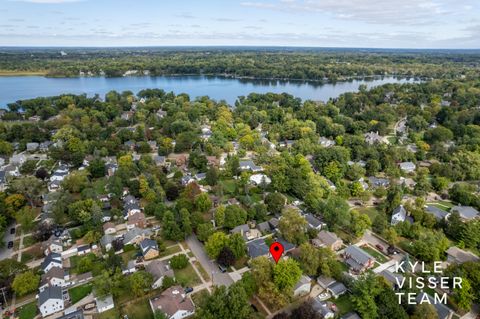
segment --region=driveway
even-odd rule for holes
[[[190,235],[186,241],[191,251],[195,256],[205,270],[212,278],[214,285],[230,286],[233,282],[230,276],[226,273],[221,273],[216,263],[210,260],[205,251],[203,245],[197,238],[195,235]]]
[[[10,234],[10,228],[15,227],[15,223],[13,223],[6,227],[5,234],[3,240],[4,246],[0,248],[0,260],[11,258],[13,254],[14,250],[13,248],[8,249],[6,244],[10,241],[14,241],[15,237],[15,234]]]

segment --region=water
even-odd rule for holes
[[[402,79],[390,77],[378,78],[371,80],[354,80],[347,82],[320,84],[312,82],[288,81],[248,80],[218,77],[198,76],[168,76],[148,77],[150,76],[113,78],[97,77],[67,78],[48,78],[40,76],[9,76],[0,78],[0,107],[4,107],[9,103],[24,99],[46,96],[52,96],[69,93],[78,94],[86,93],[89,97],[98,94],[103,97],[106,93],[112,90],[120,91],[129,90],[135,93],[145,88],[159,88],[168,92],[183,93],[189,94],[192,99],[198,96],[206,96],[218,100],[226,100],[229,104],[233,105],[238,96],[246,96],[251,92],[262,93],[272,92],[277,93],[285,92],[301,98],[324,101],[336,97],[345,92],[356,92],[360,84],[365,84],[369,87],[390,83],[412,83],[415,79]]]

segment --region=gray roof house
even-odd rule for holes
[[[313,215],[309,213],[307,214],[304,215],[304,216],[308,224],[308,227],[311,228],[319,230],[320,229],[325,225],[322,221]]]
[[[412,162],[403,162],[399,164],[400,169],[405,172],[408,173],[414,172],[416,168],[416,165]]]
[[[264,238],[261,238],[247,242],[247,248],[248,254],[251,258],[255,258],[260,256],[264,256],[269,254],[269,248],[265,242]]]
[[[429,302],[425,301],[423,302],[428,304],[429,303],[433,305],[437,312],[438,316],[439,319],[449,319],[453,317],[453,311],[445,305],[441,303],[435,301],[431,296],[423,292],[417,295],[416,300],[417,304],[421,304],[423,300],[428,298]]]
[[[114,303],[112,295],[109,295],[103,298],[95,298],[98,312],[101,313],[109,310],[114,308]]]
[[[157,259],[152,261],[145,266],[145,270],[153,276],[153,280],[152,287],[154,289],[160,288],[162,286],[164,277],[167,276],[173,278],[174,278],[174,272],[166,262]]]
[[[47,255],[41,264],[41,268],[46,274],[51,268],[55,267],[59,267],[62,268],[62,259],[60,254],[56,253],[49,253],[51,254]]]
[[[450,263],[461,264],[469,261],[476,262],[480,261],[480,257],[477,256],[471,252],[463,250],[457,247],[454,246],[449,248],[446,251],[447,257],[447,261]]]
[[[312,240],[313,245],[317,247],[326,247],[334,251],[335,251],[341,248],[343,244],[343,242],[335,233],[327,231],[321,230],[317,235],[317,237]]]
[[[366,143],[371,145],[377,143],[382,143],[384,142],[383,137],[378,134],[378,130],[377,132],[371,132],[365,133],[364,138],[365,136],[365,141]]]
[[[153,160],[156,166],[161,166],[165,165],[166,161],[166,157],[165,156],[155,155],[154,157],[153,155]]]
[[[256,227],[259,231],[264,232],[270,232],[272,229],[270,223],[267,221],[260,223],[256,225]]]
[[[252,160],[243,160],[239,162],[239,169],[243,171],[259,172],[263,170],[263,168],[254,164]]]
[[[327,288],[327,290],[335,299],[344,294],[347,292],[347,289],[343,283],[336,281],[334,283],[330,284]]]
[[[360,273],[374,266],[375,260],[376,259],[360,248],[354,245],[351,245],[345,249],[344,255],[345,261],[352,271],[356,273]]]
[[[57,287],[48,287],[39,293],[38,298],[38,306],[43,318],[49,315],[64,310],[64,303],[62,289],[61,287]]]
[[[35,151],[39,148],[39,143],[33,142],[29,143],[27,143],[26,146],[26,150],[30,152],[34,152]]]
[[[368,179],[370,183],[371,186],[375,188],[380,187],[387,187],[390,185],[390,181],[388,179],[384,178],[379,178],[372,176],[371,175]]]
[[[361,319],[361,317],[355,312],[350,312],[346,314],[341,317],[340,319]]]
[[[396,207],[392,213],[391,221],[391,225],[395,225],[406,220],[407,216],[407,212],[403,205],[398,205],[400,206]]]
[[[450,214],[450,213],[435,206],[430,205],[426,205],[428,206],[425,206],[425,212],[432,215],[438,220],[445,220]]]
[[[474,208],[470,206],[454,206],[451,210],[452,214],[454,212],[458,212],[462,220],[470,220],[478,218],[480,218],[480,212]]]
[[[105,250],[109,251],[112,247],[112,243],[115,239],[116,237],[112,235],[106,234],[101,237],[100,242],[101,246],[105,248]]]

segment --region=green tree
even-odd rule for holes
[[[94,178],[100,178],[105,176],[106,172],[106,168],[105,163],[103,160],[99,159],[95,159],[89,163],[89,165],[88,169],[90,173],[90,175]]]
[[[282,210],[285,205],[286,201],[286,198],[282,194],[277,192],[273,192],[266,195],[265,199],[265,203],[267,206],[269,212],[274,214],[281,213]]]
[[[214,227],[213,227],[212,223],[208,222],[200,224],[197,227],[197,236],[200,241],[205,242],[215,231]]]
[[[206,175],[205,179],[208,185],[213,186],[214,186],[217,184],[218,180],[219,172],[217,168],[213,166],[210,166],[206,173]]]
[[[12,284],[12,288],[18,296],[23,296],[38,289],[39,284],[40,280],[40,276],[33,273],[33,271],[28,271],[23,273],[17,274],[14,279]]]
[[[198,195],[195,200],[195,206],[197,210],[203,213],[204,213],[210,210],[212,206],[212,202],[208,194],[206,193],[201,193],[203,194]]]
[[[145,271],[139,271],[130,275],[128,278],[129,287],[132,293],[136,296],[141,296],[145,294],[150,288],[153,282],[153,276],[149,273]]]
[[[170,264],[173,269],[183,269],[187,267],[189,262],[188,258],[186,255],[182,254],[174,256],[170,259]]]
[[[221,232],[216,232],[210,236],[205,244],[205,249],[210,258],[215,259],[218,255],[222,249],[224,247],[228,245],[229,239],[227,235],[225,233]]]
[[[290,259],[282,259],[274,266],[273,271],[273,277],[275,285],[282,291],[287,292],[285,291],[291,292],[292,289],[299,280],[302,274],[300,267],[297,262],[293,259],[289,258]]]
[[[187,209],[183,208],[180,211],[180,217],[181,225],[181,229],[185,237],[189,236],[192,232],[192,226],[190,218],[190,214]]]
[[[26,206],[17,212],[15,217],[18,224],[21,224],[22,228],[25,232],[28,232],[33,229],[34,224],[36,215],[35,211],[29,206]]]
[[[331,195],[322,203],[321,208],[322,213],[325,220],[330,227],[343,227],[348,226],[350,219],[350,215],[348,203],[342,198],[335,195]]]
[[[360,314],[362,318],[369,319],[374,319],[378,317],[378,308],[375,301],[376,296],[378,296],[381,291],[381,288],[377,279],[373,274],[368,274],[358,279],[354,283],[352,289],[352,294],[350,299],[354,305],[356,311]]]
[[[462,278],[462,280],[461,287],[456,287],[453,292],[454,298],[459,308],[465,311],[471,309],[472,304],[475,300],[475,296],[473,292],[472,287],[468,279],[464,278]]]
[[[214,215],[215,225],[218,227],[223,227],[225,222],[225,206],[221,205],[215,211]]]
[[[415,308],[414,312],[410,319],[439,319],[438,314],[434,306],[428,303],[421,303],[423,304],[418,304]]]
[[[242,208],[238,205],[230,205],[225,208],[225,217],[224,226],[229,229],[232,229],[237,226],[245,223],[247,219],[247,212]]]
[[[350,230],[354,233],[357,238],[363,236],[364,232],[372,226],[372,223],[368,215],[364,214],[361,214],[357,211],[353,210],[351,213]]]
[[[32,208],[35,206],[35,202],[39,197],[41,193],[43,186],[42,182],[36,178],[32,176],[23,177],[18,179],[13,180],[10,184],[11,192],[21,194],[26,198]]]
[[[184,236],[178,224],[175,219],[174,214],[170,211],[168,210],[164,213],[162,221],[163,229],[163,236],[165,239],[177,241],[182,239]]]
[[[246,253],[246,246],[245,241],[240,233],[236,233],[231,235],[230,236],[228,240],[228,247],[230,248],[234,255],[236,259],[243,257]]]
[[[310,276],[314,276],[317,274],[320,263],[319,251],[309,243],[302,243],[299,248],[299,258],[300,264],[305,274]]]
[[[298,210],[294,208],[285,208],[282,213],[282,217],[279,223],[279,229],[283,237],[288,241],[292,243],[299,244],[303,242],[307,239],[306,232],[307,223],[304,217],[300,214]]]

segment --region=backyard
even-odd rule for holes
[[[176,281],[184,287],[188,286],[191,287],[195,286],[201,283],[201,281],[190,263],[188,266],[183,269],[175,269],[174,272]]]
[[[377,250],[367,245],[364,245],[360,248],[375,258],[377,262],[381,263],[381,264],[386,262],[390,259],[383,254]]]
[[[37,310],[36,302],[32,302],[32,303],[27,304],[19,309],[18,314],[19,318],[22,319],[32,319],[36,316]]]
[[[87,285],[83,285],[70,289],[69,292],[71,303],[74,304],[82,299],[92,292],[92,285],[90,284],[85,284]]]
[[[123,315],[127,315],[129,319],[153,319],[154,317],[150,307],[149,301],[149,297],[146,297],[127,304],[122,306],[121,309],[121,314]]]

